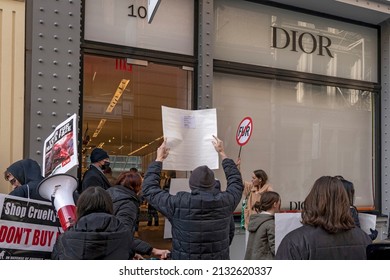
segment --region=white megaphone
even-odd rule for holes
[[[38,189],[40,196],[51,201],[58,214],[60,221],[62,227],[64,231],[74,224],[76,220],[76,208],[73,197],[73,192],[76,190],[78,182],[76,178],[68,174],[56,174],[46,178],[39,184]]]

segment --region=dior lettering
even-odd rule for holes
[[[302,210],[303,208],[304,202],[298,201],[290,201],[290,210]]]
[[[321,35],[314,35],[308,32],[301,32],[294,30],[287,30],[283,28],[271,26],[272,30],[272,47],[278,49],[288,49],[295,52],[301,51],[308,54],[316,54],[322,56],[327,55],[332,58],[334,57],[330,49],[332,43],[331,39],[325,36]],[[286,36],[285,37],[285,41],[281,42],[282,35]]]

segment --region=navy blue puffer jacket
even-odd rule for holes
[[[243,190],[243,185],[241,175],[233,160],[229,159],[223,159],[222,164],[227,180],[227,188],[225,192],[222,192],[216,188],[192,187],[192,192],[180,192],[175,195],[171,195],[167,191],[160,189],[160,175],[162,167],[162,162],[153,162],[149,167],[145,176],[143,184],[143,191],[145,199],[166,217],[169,219],[172,225],[172,250],[171,255],[172,259],[192,259],[215,260],[229,259],[229,236],[232,213],[240,202]]]

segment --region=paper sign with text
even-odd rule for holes
[[[169,155],[163,162],[163,169],[168,170],[191,171],[197,167],[202,165],[206,165],[211,169],[219,169],[219,160],[218,155],[212,143],[214,140],[213,135],[217,136],[217,120],[216,109],[190,110],[179,109],[162,106],[163,133],[167,140],[167,145],[170,150]]]

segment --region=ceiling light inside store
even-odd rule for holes
[[[149,146],[157,141],[160,141],[158,140],[163,139],[164,136],[160,136],[162,137],[159,137],[149,143],[144,145],[138,149],[129,153],[128,156],[130,156]]]
[[[123,92],[127,86],[129,82],[130,81],[126,79],[122,79],[118,86],[118,87],[111,101],[106,110],[107,113],[111,113],[115,107],[119,100]]]
[[[93,137],[97,137],[104,125],[106,121],[106,119],[101,119],[93,135]]]
[[[99,148],[103,148],[103,147],[105,143],[106,142],[102,142],[96,147]]]

